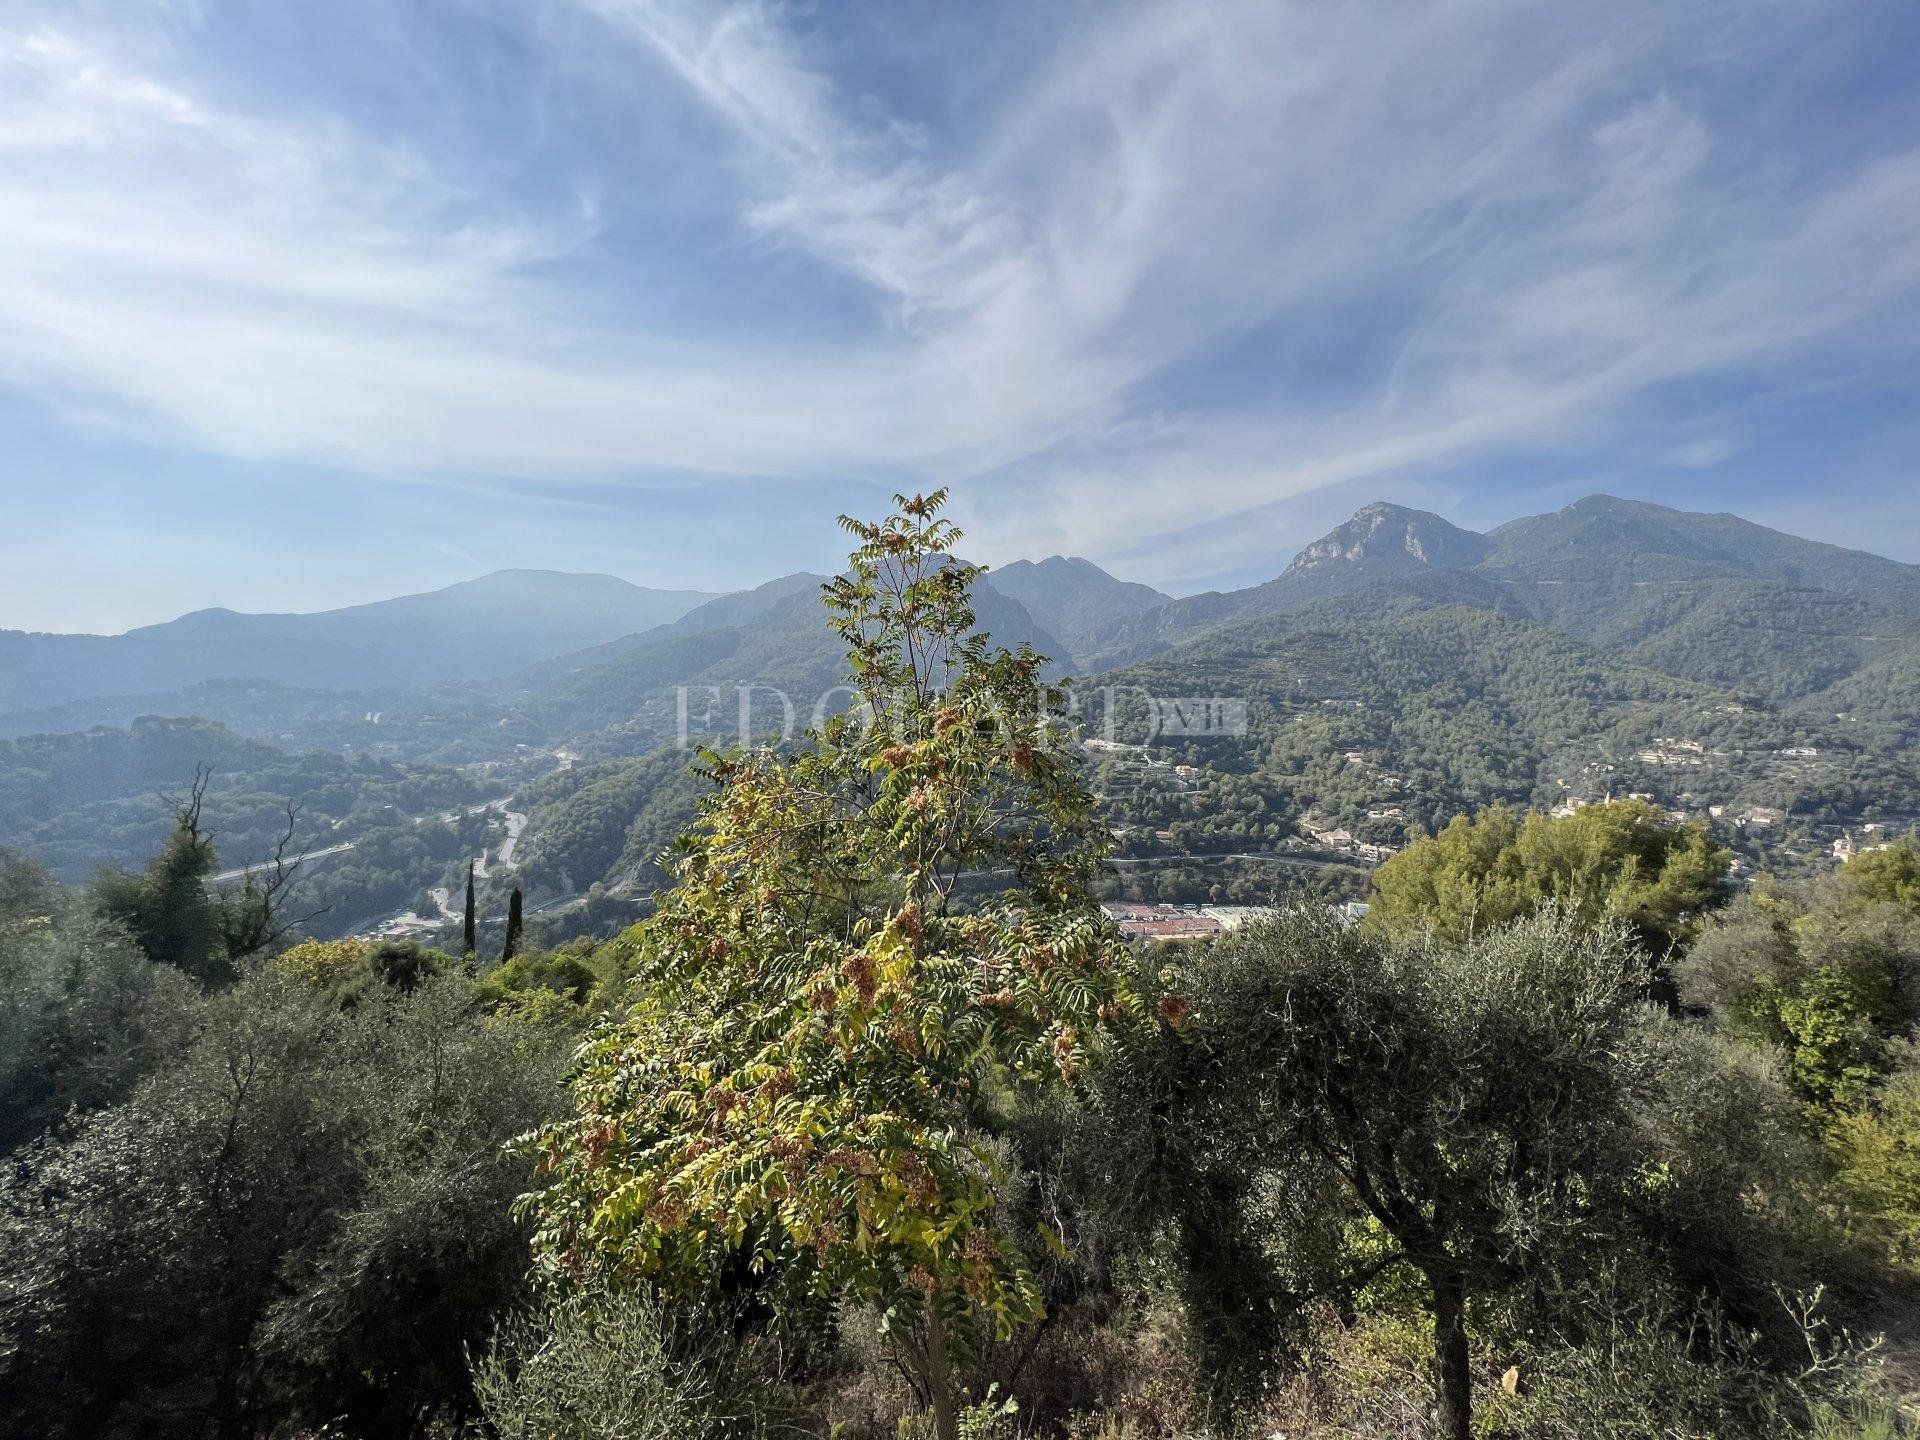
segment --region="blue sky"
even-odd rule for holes
[[[1259,580],[1360,503],[1385,496],[1483,527],[1601,490],[1720,510],[1920,562],[1920,8],[1907,0],[1440,4],[694,4],[647,0],[0,0],[0,627],[116,630],[202,605],[304,610],[432,587],[507,564],[608,571],[648,584],[724,589],[837,558],[837,510],[875,511],[894,489],[951,484],[972,553],[988,561],[1073,552],[1174,591]]]

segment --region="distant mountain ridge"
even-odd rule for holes
[[[1189,636],[1255,616],[1288,613],[1322,599],[1349,593],[1390,580],[1411,579],[1443,570],[1463,569],[1479,563],[1492,547],[1487,537],[1460,528],[1436,515],[1385,502],[1366,505],[1332,531],[1300,550],[1277,578],[1233,592],[1208,592],[1167,602],[1164,606],[1121,614],[1089,629],[1081,641],[1081,658],[1088,668],[1102,669],[1142,660]]]
[[[534,662],[666,622],[715,597],[705,592],[650,589],[607,575],[505,569],[434,591],[312,614],[250,614],[211,608],[112,637],[0,631],[0,711],[42,709],[96,697],[170,691],[208,681],[244,678],[269,680],[317,690],[419,685],[508,674]]]
[[[671,735],[678,722],[679,690],[686,687],[694,726],[705,717],[724,734],[738,730],[739,686],[751,686],[752,725],[783,724],[782,695],[796,707],[795,724],[807,724],[813,706],[845,680],[845,645],[828,626],[819,591],[828,576],[801,572],[703,604],[669,624],[529,668],[515,679],[525,691],[505,722],[541,736],[606,729],[602,749],[615,754],[636,753]],[[1029,644],[1063,668],[1070,648],[1021,602],[984,583],[973,594],[977,627],[1001,646]]]
[[[1739,519],[1598,495],[1479,534],[1422,510],[1376,501],[1298,552],[1271,580],[1242,589],[1172,598],[1074,557],[1014,562],[989,572],[975,594],[981,627],[1004,643],[1029,642],[1069,673],[1092,675],[1169,653],[1202,636],[1250,625],[1289,630],[1456,605],[1544,625],[1645,668],[1788,706],[1889,709],[1920,675],[1920,567],[1806,540]],[[648,591],[610,577],[503,571],[450,589],[310,616],[248,616],[209,610],[117,637],[34,636],[0,631],[0,734],[58,732],[150,714],[199,715],[281,743],[373,747],[386,754],[479,758],[503,741],[539,747],[622,727],[618,753],[659,730],[676,687],[756,685],[807,694],[839,681],[841,657],[819,607],[822,575],[800,571],[730,595]],[[1894,687],[1889,699],[1874,699],[1873,676]]]
[[[1289,616],[1329,599],[1369,597],[1372,604],[1459,604],[1533,620],[1657,671],[1752,692],[1774,702],[1800,699],[1920,645],[1920,567],[1797,537],[1727,514],[1706,514],[1597,494],[1549,514],[1514,520],[1485,535],[1460,529],[1437,515],[1379,502],[1301,550],[1276,579],[1239,591],[1192,596],[1113,620],[1085,637],[1082,658],[1095,669],[1134,663],[1225,626]]]
[[[1023,604],[1032,615],[1043,621],[1077,657],[1089,637],[1118,617],[1136,615],[1166,605],[1172,598],[1146,585],[1118,580],[1088,559],[1055,555],[1038,562],[1021,560],[988,571],[985,582],[997,592]]]
[[[1538,625],[1615,653],[1624,663],[1780,703],[1803,701],[1870,665],[1904,677],[1920,667],[1900,661],[1910,645],[1920,659],[1920,567],[1801,539],[1737,518],[1594,495],[1557,511],[1477,534],[1431,513],[1385,502],[1372,503],[1296,554],[1274,579],[1245,589],[1175,598],[1117,579],[1089,561],[1058,556],[993,569],[976,592],[982,627],[1004,641],[1025,639],[1086,675],[1185,651],[1203,636],[1285,633],[1331,624],[1353,626],[1443,607],[1463,607]],[[534,708],[548,731],[570,710],[594,725],[616,724],[611,712],[678,684],[764,684],[799,693],[837,676],[839,657],[817,609],[819,576],[801,574],[710,603],[668,626],[546,665]],[[657,715],[617,748],[659,731]]]
[[[1630,556],[1642,577],[1713,574],[1806,588],[1828,589],[1863,598],[1894,592],[1904,604],[1920,605],[1920,566],[1780,532],[1727,512],[1694,512],[1596,493],[1556,511],[1506,522],[1482,538],[1490,542],[1489,569],[1536,574],[1592,573],[1616,557]]]
[[[1468,568],[1483,561],[1493,547],[1489,537],[1457,527],[1437,515],[1384,502],[1375,502],[1361,508],[1349,520],[1299,552],[1274,583],[1291,584],[1300,589],[1323,588],[1328,583],[1350,589],[1343,577],[1364,574],[1367,579],[1434,569]]]
[[[1920,567],[1789,535],[1730,514],[1706,514],[1593,495],[1551,514],[1515,520],[1491,533],[1495,548],[1479,569],[1502,583],[1533,617],[1577,638],[1615,650],[1651,668],[1749,691],[1780,702],[1809,695],[1920,641]]]

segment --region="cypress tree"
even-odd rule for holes
[[[464,918],[464,953],[470,956],[477,953],[477,922],[474,862],[470,858],[466,884]]]
[[[502,957],[502,963],[512,959],[517,950],[523,923],[523,904],[521,891],[517,886],[511,893],[507,921],[506,934]]]

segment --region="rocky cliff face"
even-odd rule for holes
[[[1493,548],[1485,536],[1458,528],[1437,515],[1378,501],[1362,508],[1346,522],[1301,551],[1280,578],[1329,577],[1331,572],[1365,570],[1369,579],[1427,569],[1469,568],[1480,563]]]

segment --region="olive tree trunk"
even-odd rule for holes
[[[1437,1400],[1435,1433],[1439,1440],[1471,1440],[1471,1380],[1468,1341],[1465,1320],[1465,1281],[1457,1272],[1442,1271],[1431,1274],[1435,1320],[1434,1359]]]

